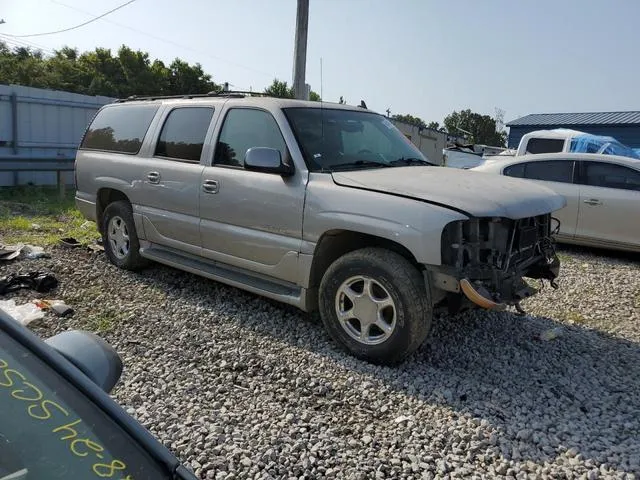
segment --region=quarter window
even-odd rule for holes
[[[640,191],[640,172],[636,170],[623,166],[609,163],[597,162],[583,162],[583,170],[584,174],[581,183],[588,185],[601,187]]]
[[[265,147],[279,150],[283,159],[285,157],[286,145],[279,128],[273,116],[265,111],[253,109],[231,109],[226,116],[216,147],[214,161],[214,165],[222,165],[240,167],[244,167],[244,159],[248,149],[256,147]]]
[[[557,153],[563,151],[564,143],[563,139],[530,138],[527,143],[526,153],[534,154],[551,153]]]
[[[147,131],[159,107],[159,104],[144,104],[132,105],[123,104],[106,107],[99,111],[87,131],[80,145],[81,149],[101,150],[129,154],[136,154],[140,149]]]
[[[213,109],[202,107],[186,107],[172,110],[169,114],[162,129],[154,155],[175,159],[195,162],[199,162],[207,131],[213,115]]]

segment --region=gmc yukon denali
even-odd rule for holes
[[[135,271],[153,260],[310,311],[318,309],[329,335],[355,356],[376,363],[395,364],[418,348],[428,334],[434,310],[443,307],[453,311],[470,306],[498,310],[513,306],[537,291],[523,277],[553,282],[560,271],[552,239],[552,213],[566,205],[563,197],[546,188],[522,180],[433,166],[385,117],[364,108],[333,104],[229,93],[122,100],[101,108],[85,133],[76,158],[77,206],[87,218],[96,221],[104,240],[105,252],[113,265]]]

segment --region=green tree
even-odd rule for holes
[[[435,130],[440,130],[441,128],[439,122],[435,121],[432,121],[427,124],[427,128]]]
[[[474,143],[503,147],[506,143],[507,134],[503,131],[499,131],[495,119],[488,115],[483,115],[473,112],[469,109],[458,112],[454,111],[444,119],[444,124],[448,132],[455,134],[463,134],[471,136],[470,140]]]
[[[276,78],[275,78],[271,84],[266,88],[264,89],[264,93],[270,96],[280,98],[295,98],[293,86],[290,87],[286,81],[282,81]],[[320,95],[312,90],[310,90],[309,100],[314,101],[321,101]]]
[[[286,81],[281,81],[276,78],[264,91],[264,93],[270,96],[280,98],[294,98],[293,87],[289,87]]]
[[[391,118],[405,123],[413,125],[419,128],[427,128],[427,125],[421,118],[413,116],[409,114],[404,115],[394,114]]]

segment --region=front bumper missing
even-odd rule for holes
[[[476,289],[469,280],[465,278],[460,281],[460,287],[465,296],[476,305],[486,309],[497,311],[504,311],[508,306],[504,303],[499,303],[491,299],[491,295],[485,288],[480,285]]]

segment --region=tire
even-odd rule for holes
[[[377,364],[393,365],[398,363],[417,349],[424,341],[430,329],[432,318],[432,307],[429,288],[419,270],[406,259],[395,252],[378,248],[366,248],[346,254],[338,259],[327,269],[320,284],[319,303],[320,314],[324,325],[331,337],[349,352],[358,358]],[[366,319],[362,323],[356,316]]]
[[[102,222],[101,227],[104,248],[107,256],[114,265],[122,269],[134,271],[138,271],[148,265],[148,261],[141,256],[139,252],[140,246],[133,217],[132,208],[129,202],[121,200],[109,204],[106,208],[102,217]]]

